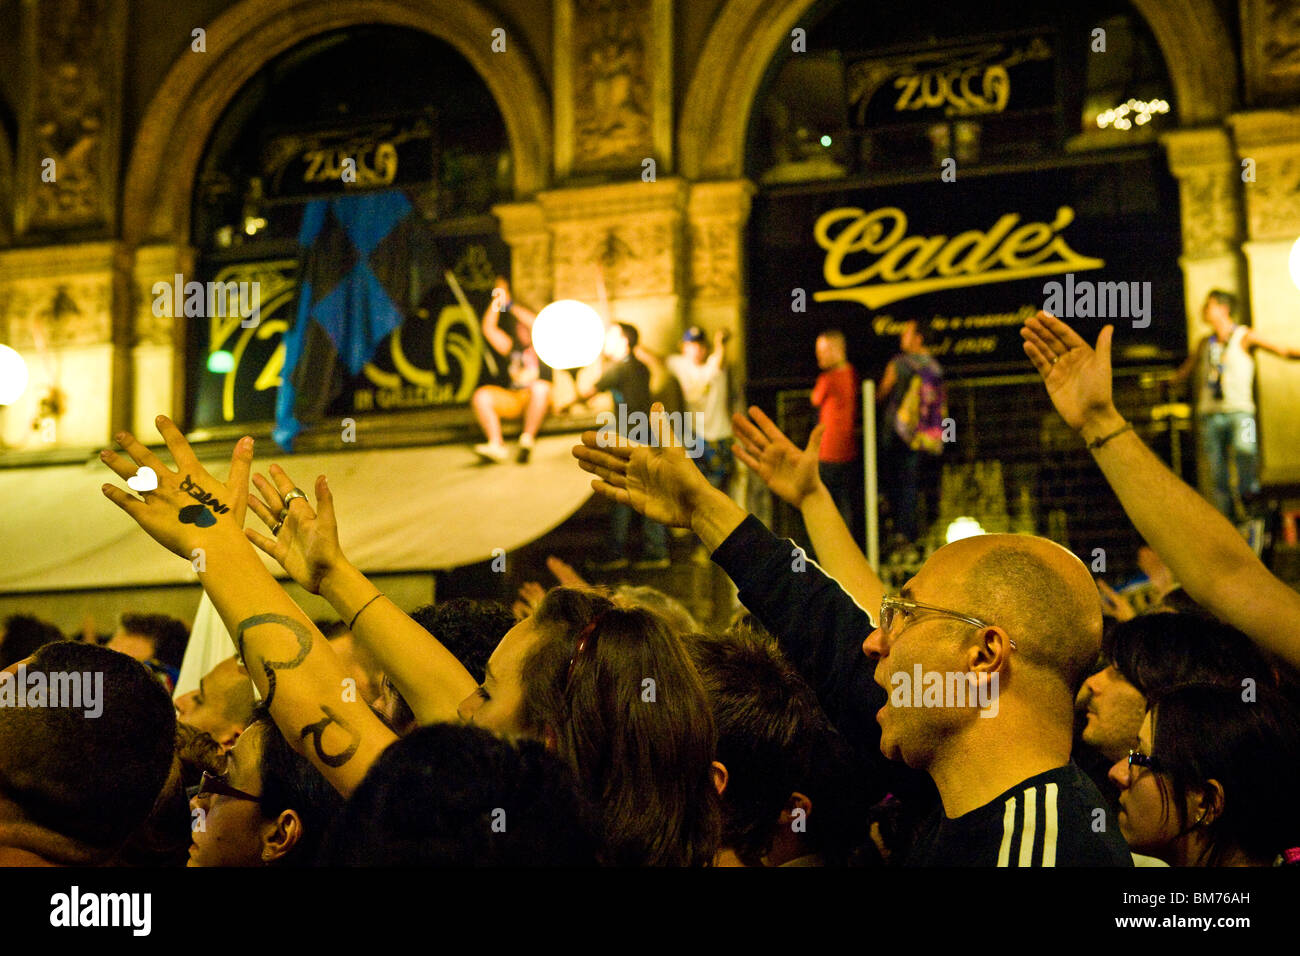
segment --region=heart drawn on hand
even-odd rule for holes
[[[216,518],[206,506],[198,504],[183,507],[179,513],[179,518],[182,523],[195,525],[201,528],[212,527],[216,522]]]
[[[158,479],[155,471],[150,466],[141,466],[135,475],[127,479],[128,487],[139,493],[154,491],[158,488]]]

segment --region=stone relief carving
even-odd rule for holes
[[[34,113],[30,118],[36,167],[28,174],[32,176],[30,224],[32,228],[54,228],[98,222],[102,219],[105,191],[111,188],[109,154],[112,147],[105,135],[107,102],[106,94],[117,72],[108,65],[107,51],[113,0],[47,0],[33,16],[40,16],[36,31],[35,62],[32,67]]]
[[[1250,238],[1254,240],[1283,239],[1293,238],[1300,227],[1300,156],[1293,156],[1278,159],[1260,160],[1256,183],[1246,185],[1246,207]]]
[[[102,344],[111,340],[111,281],[107,275],[18,280],[4,285],[0,294],[0,327],[6,328],[10,345],[16,349],[53,348]]]
[[[721,219],[693,223],[691,228],[692,242],[691,266],[692,284],[692,295],[702,297],[726,297],[738,294],[740,229],[737,222]]]
[[[651,135],[651,107],[647,101],[651,78],[648,59],[651,0],[574,0],[574,20],[581,28],[574,31],[575,82],[574,87],[574,167],[590,169],[638,159],[649,154]]]
[[[1238,233],[1238,205],[1230,172],[1207,168],[1203,170],[1185,172],[1181,179],[1181,207],[1184,254],[1192,258],[1204,258],[1228,252]]]

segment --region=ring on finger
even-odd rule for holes
[[[272,529],[272,536],[278,536],[280,531],[283,526],[283,520],[279,520]]]
[[[282,501],[282,514],[287,514],[290,505],[293,500],[300,499],[307,500],[308,496],[303,490],[295,486],[292,490],[285,495]]]

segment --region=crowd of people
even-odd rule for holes
[[[349,866],[353,865],[720,866],[1261,866],[1300,862],[1300,813],[1289,802],[1300,786],[1300,595],[1270,573],[1229,521],[1163,466],[1111,404],[1110,327],[1092,348],[1062,321],[1041,312],[1023,326],[1024,347],[1063,420],[1080,434],[1136,527],[1182,588],[1148,613],[1108,624],[1091,571],[1064,547],[1031,535],[980,535],[938,549],[897,595],[887,594],[845,522],[823,465],[821,429],[800,449],[758,407],[732,418],[735,457],[802,513],[819,559],[814,562],[739,506],[681,445],[655,403],[650,444],[610,443],[587,431],[573,453],[599,493],[651,523],[692,532],[736,585],[743,609],[724,630],[706,630],[669,597],[643,588],[593,589],[563,562],[551,562],[559,585],[526,587],[515,607],[465,599],[405,613],[350,562],[340,547],[335,502],[324,475],[306,492],[279,464],[254,475],[252,439],[238,441],[225,482],[208,472],[170,419],[156,420],[174,467],[126,432],[101,460],[122,481],[149,466],[158,486],[136,496],[109,482],[102,493],[179,560],[205,549],[200,581],[233,639],[231,655],[173,701],[166,668],[175,662],[174,628],[130,616],[108,644],[68,639],[34,619],[10,618],[0,644],[0,865]],[[257,548],[334,609],[338,621],[313,622],[262,564]],[[70,674],[102,677],[100,717],[54,699]],[[228,507],[194,521],[195,491]],[[432,515],[428,533],[455,533],[455,517]],[[39,682],[44,706],[13,705]],[[264,528],[244,528],[249,510]]]

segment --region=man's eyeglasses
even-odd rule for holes
[[[1134,765],[1145,768],[1157,773],[1160,772],[1160,766],[1157,760],[1153,756],[1146,755],[1135,749],[1129,749],[1127,760],[1130,775]]]
[[[896,626],[900,631],[903,626],[902,622],[905,616],[918,611],[938,614],[956,619],[980,628],[986,628],[994,626],[978,618],[943,608],[898,598],[887,597],[882,600],[879,621],[879,626],[882,632],[889,636],[896,636]],[[1009,639],[1011,649],[1016,649],[1015,639]]]
[[[205,796],[218,795],[261,803],[261,797],[233,787],[226,783],[223,779],[205,771],[202,775],[200,784],[191,795],[191,798]]]

